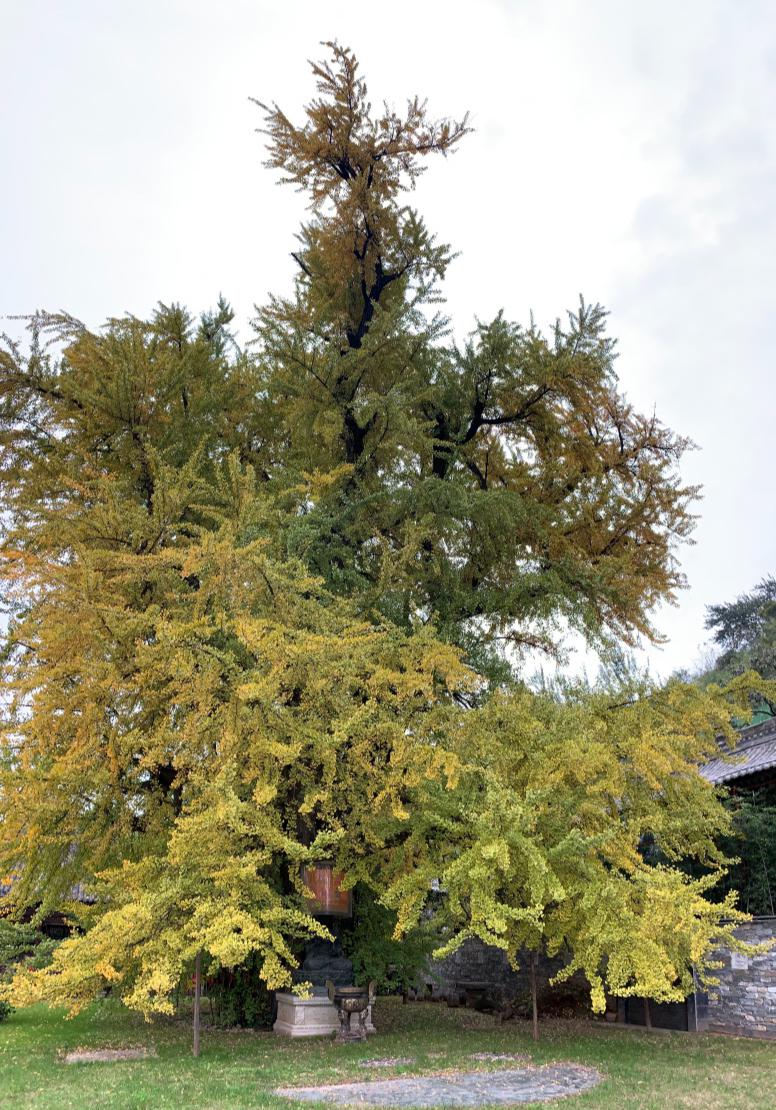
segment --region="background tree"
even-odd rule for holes
[[[711,667],[702,672],[701,678],[703,682],[723,681],[752,669],[768,679],[776,678],[776,578],[768,576],[750,591],[742,594],[732,602],[711,605],[707,609],[706,628],[711,631],[718,653]],[[755,709],[760,713],[769,716],[776,715],[776,703],[763,697]]]
[[[732,834],[721,842],[722,851],[736,860],[716,893],[717,898],[731,889],[738,892],[741,907],[745,912],[758,915],[776,916],[776,790],[773,786],[746,790],[738,786],[726,797],[726,805],[732,816]]]
[[[763,678],[772,681],[776,676],[776,579],[768,575],[752,589],[730,602],[714,604],[707,608],[706,628],[711,631],[714,650],[708,663],[690,676],[704,688],[713,683],[724,683],[748,671],[758,672]],[[776,902],[776,790],[768,786],[751,789],[742,788],[740,783],[733,783],[725,799],[733,820],[731,834],[721,842],[725,852],[736,860],[713,896],[721,896],[729,890],[738,890],[743,909],[754,914],[773,915]],[[761,686],[752,695],[750,708],[738,720],[738,724],[762,723],[776,715],[776,699]]]

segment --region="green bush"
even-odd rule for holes
[[[0,982],[9,982],[17,966],[21,964],[37,969],[47,966],[51,961],[54,950],[59,942],[45,936],[41,931],[30,925],[14,922],[0,916]],[[0,1022],[6,1020],[14,1010],[13,1006],[7,1001],[0,999]]]
[[[733,861],[709,896],[712,900],[721,901],[731,890],[738,893],[738,907],[748,914],[772,916],[776,913],[776,787],[768,786],[753,790],[745,790],[733,784],[728,792],[724,803],[732,818],[731,834],[719,838],[718,846],[725,857]],[[701,864],[686,863],[685,868],[691,875],[698,876],[709,873]],[[661,858],[655,858],[654,862],[661,862]]]
[[[353,962],[355,982],[364,986],[374,979],[379,993],[387,994],[405,990],[416,982],[438,940],[430,928],[418,928],[401,940],[392,939],[397,917],[395,912],[380,904],[373,892],[360,884],[354,891],[354,916],[352,926],[341,936],[344,952]]]
[[[758,791],[732,793],[728,802],[733,814],[734,840],[724,846],[728,854],[738,858],[738,862],[731,867],[727,884],[740,892],[739,905],[744,911],[757,915],[774,915],[776,911],[776,790],[764,788]]]
[[[252,1028],[268,1028],[273,1022],[273,996],[259,976],[260,961],[257,957],[250,957],[244,964],[234,969],[222,968],[207,977],[205,991],[211,1009],[213,1024],[223,1029],[238,1026]]]
[[[52,959],[54,950],[60,942],[46,936],[32,925],[14,922],[6,918],[0,918],[0,974],[11,972],[16,964],[23,963],[30,967],[37,969],[48,966]]]

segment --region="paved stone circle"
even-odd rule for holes
[[[540,1067],[526,1066],[501,1070],[448,1073],[432,1076],[407,1077],[313,1087],[287,1087],[276,1089],[275,1094],[294,1100],[307,1102],[318,1101],[344,1105],[354,1104],[408,1108],[455,1107],[474,1107],[497,1104],[515,1104],[539,1101],[549,1101],[591,1089],[601,1081],[602,1075],[594,1069],[574,1064],[550,1064]]]
[[[360,1061],[359,1066],[365,1068],[387,1068],[397,1066],[405,1066],[415,1063],[415,1058],[411,1057],[386,1057]]]
[[[500,1061],[509,1061],[530,1064],[530,1056],[520,1053],[502,1053],[478,1052],[470,1054],[470,1059],[481,1061],[487,1061],[491,1062]]]

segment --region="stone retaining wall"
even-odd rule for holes
[[[469,938],[455,953],[443,960],[431,960],[418,986],[418,992],[430,997],[446,999],[457,994],[457,984],[463,982],[487,984],[489,1001],[503,1004],[528,996],[530,989],[528,954],[523,954],[517,972],[511,968],[503,950],[486,945],[477,938]],[[588,993],[584,979],[576,976],[566,984],[551,988],[548,981],[564,966],[565,961],[559,957],[550,958],[540,954],[537,964],[537,990],[540,995],[550,992],[579,995],[583,999]]]
[[[776,1037],[776,944],[771,950],[761,956],[747,957],[725,950],[718,955],[724,965],[714,974],[719,980],[719,986],[709,989],[708,995],[697,994],[698,1028],[757,1036]],[[759,943],[776,938],[776,917],[760,917],[736,929],[736,936],[749,943]]]
[[[699,991],[688,999],[686,1028],[776,1038],[776,943],[768,952],[754,957],[747,957],[725,950],[719,953],[722,967],[715,973],[720,985],[705,993]],[[517,972],[511,969],[502,950],[485,945],[477,939],[469,939],[456,953],[442,961],[432,961],[418,986],[418,991],[436,999],[456,996],[458,982],[487,983],[489,999],[497,1003],[507,1003],[527,996],[530,990],[527,955]],[[558,988],[549,987],[549,981],[563,965],[563,959],[539,956],[537,970],[538,993],[552,997],[553,990],[576,995],[585,1008],[589,1005],[588,989],[583,977],[577,976]],[[760,917],[737,928],[736,935],[746,942],[756,944],[776,938],[776,917]],[[674,1021],[660,1021],[660,1007],[653,1003],[653,1024],[679,1028]],[[629,1020],[624,1013],[618,1020]]]
[[[718,954],[723,966],[715,973],[720,985],[709,989],[708,994],[699,991],[687,1002],[688,1018],[684,1028],[776,1038],[776,943],[768,952],[754,957],[747,957],[725,950]],[[418,985],[418,993],[444,999],[455,996],[460,982],[487,984],[489,999],[497,1003],[507,1003],[527,996],[530,990],[527,955],[517,972],[511,969],[502,950],[485,945],[477,939],[469,939],[454,954],[442,961],[432,961]],[[563,965],[563,959],[540,956],[537,968],[538,993],[551,997],[554,990],[577,995],[584,1006],[589,1005],[588,989],[583,977],[577,976],[558,988],[549,988],[549,981]],[[736,935],[746,942],[756,944],[776,938],[776,917],[760,917],[737,928]],[[679,1028],[675,1022],[659,1021],[660,1007],[653,1003],[653,1024]],[[635,1020],[622,1013],[618,1020]]]

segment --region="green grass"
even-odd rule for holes
[[[161,1020],[150,1025],[111,1002],[100,1003],[72,1021],[41,1007],[15,1013],[0,1026],[0,1107],[36,1107],[88,1110],[144,1107],[163,1108],[195,1107],[199,1110],[258,1107],[289,1108],[289,1103],[272,1095],[275,1085],[342,1081],[349,1078],[487,1067],[466,1057],[476,1051],[528,1053],[536,1063],[569,1060],[596,1066],[606,1078],[595,1090],[572,1100],[575,1107],[691,1108],[745,1110],[776,1107],[776,1044],[721,1036],[637,1031],[583,1022],[546,1022],[538,1045],[532,1043],[529,1026],[521,1022],[498,1024],[488,1016],[424,1002],[404,1006],[393,1000],[379,1000],[374,1011],[379,1033],[363,1045],[337,1046],[327,1040],[293,1041],[268,1033],[204,1031],[202,1056],[192,1059],[188,1023]],[[65,1065],[58,1057],[76,1047],[121,1047],[142,1045],[156,1046],[158,1057],[133,1062]],[[357,1062],[373,1056],[412,1056],[416,1062],[411,1066],[370,1073]]]

